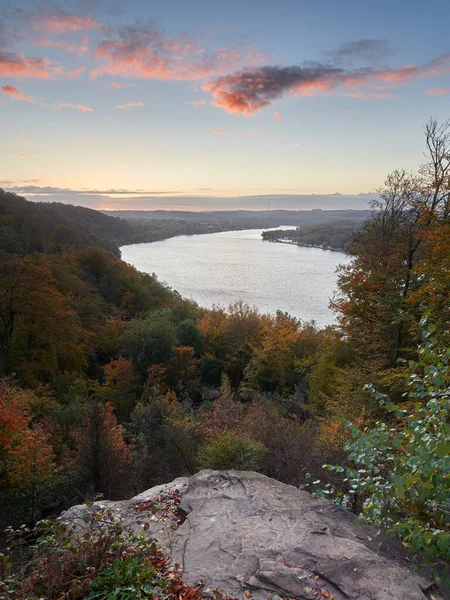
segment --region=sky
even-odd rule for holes
[[[295,202],[312,207],[363,207],[394,168],[416,169],[423,161],[423,127],[432,115],[441,122],[450,117],[450,3],[446,0],[279,0],[230,0],[223,2],[196,0],[134,0],[50,2],[2,0],[0,12],[0,186],[36,200],[54,200],[100,208],[210,208],[271,206],[264,198],[260,206],[254,199],[269,195],[277,198],[272,207],[295,207]]]

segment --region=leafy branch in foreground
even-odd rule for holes
[[[337,490],[330,484],[314,494],[321,496],[335,496],[338,504],[346,509],[357,496],[363,500],[362,515],[400,537],[405,545],[415,552],[422,551],[426,565],[436,558],[449,562],[450,558],[450,374],[449,368],[450,349],[439,349],[435,325],[427,322],[428,314],[420,321],[423,328],[423,342],[419,349],[419,360],[408,362],[411,370],[409,387],[404,403],[396,404],[369,385],[368,387],[389,417],[386,422],[377,421],[372,429],[366,429],[362,431],[350,424],[352,440],[345,446],[353,468],[330,465],[323,465],[329,470],[345,475],[348,488],[346,493]]]

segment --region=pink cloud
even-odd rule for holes
[[[9,53],[0,53],[0,76],[3,77],[49,79],[52,75],[50,65],[50,61],[44,58],[28,58],[21,54]]]
[[[82,66],[68,71],[63,72],[62,75],[67,79],[75,79],[79,77],[86,71],[86,67]]]
[[[52,40],[44,38],[38,38],[37,41],[38,44],[45,47],[56,47],[61,49],[69,53],[72,53],[80,56],[88,52],[89,48],[88,44],[89,40],[87,36],[83,36],[79,42],[73,42],[65,40]]]
[[[437,57],[422,65],[408,65],[400,68],[386,69],[365,68],[350,70],[319,63],[305,66],[279,67],[266,66],[258,68],[243,69],[205,84],[204,88],[212,94],[214,105],[230,113],[246,116],[250,116],[259,112],[287,93],[304,96],[314,96],[321,93],[330,94],[341,88],[354,91],[340,95],[345,95],[357,98],[369,98],[384,99],[392,95],[385,91],[396,86],[408,84],[419,78],[442,75],[450,72],[450,52]],[[358,88],[372,86],[372,90],[362,91]]]
[[[74,107],[78,110],[84,112],[93,112],[93,109],[90,107],[85,105],[79,104],[78,104]]]
[[[121,110],[127,110],[134,107],[140,107],[144,106],[144,103],[140,102],[132,102],[123,104],[116,105],[116,107],[114,108]]]
[[[224,135],[226,133],[222,130],[218,129],[213,129],[212,131],[211,129],[211,134],[215,135],[220,136]]]
[[[422,65],[407,65],[399,68],[385,69],[380,71],[368,69],[357,72],[353,75],[349,74],[344,81],[344,87],[353,87],[380,82],[389,86],[393,87],[406,84],[418,79],[427,77],[444,75],[450,73],[450,53],[446,53],[434,58]]]
[[[283,117],[279,112],[275,112],[275,115],[274,116],[276,120],[282,120],[283,118]]]
[[[439,96],[443,95],[450,94],[450,88],[448,87],[434,87],[436,88],[431,88],[428,90],[428,94],[434,96]]]
[[[69,79],[78,78],[86,69],[86,67],[80,67],[67,71],[61,66],[55,65],[49,60],[45,58],[34,58],[26,57],[22,54],[12,53],[4,53],[0,52],[0,77],[6,77],[22,79],[25,78],[46,79],[50,79],[59,77]]]
[[[136,87],[136,84],[129,83],[125,83],[113,82],[109,84],[109,86],[117,89],[122,88]]]
[[[338,94],[341,96],[353,98],[358,99],[385,99],[395,97],[393,94],[385,93],[368,92],[364,92],[358,91],[360,92]]]
[[[66,13],[60,10],[59,12],[39,14],[32,17],[31,19],[33,26],[37,30],[58,34],[86,30],[100,29],[104,26],[99,22],[94,20],[89,17]]]
[[[264,57],[250,47],[238,48],[221,48],[208,52],[199,41],[183,35],[171,38],[149,27],[137,26],[120,28],[113,39],[105,39],[99,43],[94,53],[94,57],[103,63],[91,71],[91,78],[95,79],[103,75],[110,75],[128,78],[143,78],[185,80],[199,80],[223,74],[244,64],[260,64]]]
[[[192,102],[193,105],[197,107],[202,106],[206,104],[206,101],[203,99],[200,100]]]
[[[33,100],[32,98],[25,95],[20,90],[13,86],[9,85],[5,85],[1,87],[2,91],[2,92],[11,98],[17,100],[32,102]]]
[[[73,108],[82,112],[92,112],[95,110],[90,107],[82,104],[63,103],[59,102],[60,103],[56,103],[56,107],[61,108]]]

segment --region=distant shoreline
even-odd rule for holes
[[[342,249],[338,248],[331,247],[329,246],[325,247],[322,245],[316,245],[296,242],[292,240],[282,239],[267,239],[262,241],[267,241],[271,243],[279,243],[287,245],[291,245],[299,247],[310,248],[321,249],[325,251],[339,252],[349,256],[349,253]]]

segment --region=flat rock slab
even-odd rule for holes
[[[255,599],[265,599],[271,596],[312,599],[317,598],[334,598],[338,600],[420,600],[439,596],[435,593],[429,594],[431,582],[411,572],[403,562],[406,558],[401,548],[389,548],[389,542],[373,527],[359,525],[353,516],[338,510],[328,501],[314,498],[308,493],[253,472],[233,472],[202,471],[190,479],[179,508],[186,514],[186,519],[174,534],[171,545],[171,557],[182,565],[185,579],[190,585],[204,579],[205,586],[226,591],[230,596],[241,597],[246,587]]]
[[[353,515],[337,509],[328,501],[311,497],[309,493],[253,472],[204,470],[189,479],[181,478],[165,486],[157,486],[128,501],[120,503],[102,503],[117,509],[124,521],[138,529],[142,528],[143,519],[150,516],[147,533],[156,539],[164,552],[181,565],[185,582],[194,587],[203,581],[205,591],[221,590],[231,597],[258,600],[293,598],[310,600],[328,598],[336,600],[439,600],[449,597],[432,590],[432,581],[409,570],[410,557],[399,541],[388,538],[372,526],[358,524]],[[74,507],[62,517],[69,520],[81,519],[84,507]],[[155,512],[152,502],[162,502],[160,512]],[[175,497],[174,511],[166,509]],[[144,511],[149,505],[153,509],[151,513]]]

